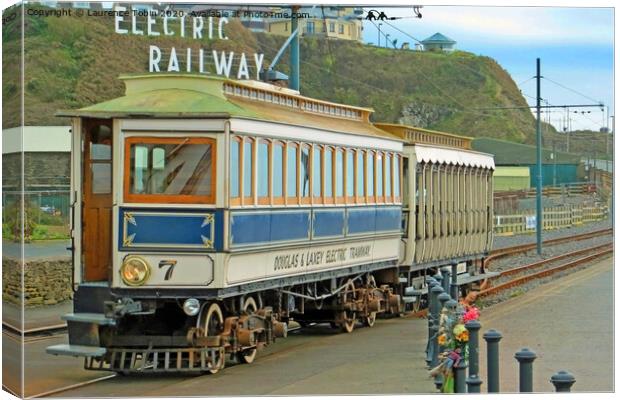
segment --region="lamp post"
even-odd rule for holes
[[[381,47],[380,44],[381,26],[384,24],[380,23],[378,25],[378,37],[377,46],[380,47]]]

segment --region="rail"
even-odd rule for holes
[[[526,252],[531,250],[536,249],[536,243],[527,244],[492,250],[484,262],[484,268],[488,267],[489,263],[495,259],[507,256]],[[609,228],[577,235],[567,236],[543,241],[543,244],[548,245],[553,245],[589,239],[595,237],[613,234],[613,228]]]
[[[589,252],[596,251],[596,253],[553,267],[545,269],[529,274],[524,275],[501,283],[479,292],[479,297],[488,296],[510,288],[521,285],[532,280],[542,278],[577,266],[594,260],[613,253],[613,244],[610,243],[605,245],[587,249],[581,250],[549,259],[504,271],[496,278],[508,276],[539,267],[561,259],[584,254]]]

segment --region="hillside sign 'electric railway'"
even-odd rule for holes
[[[200,40],[229,40],[225,33],[224,28],[229,22],[228,18],[223,16],[215,20],[213,16],[197,16],[187,15],[174,10],[157,12],[129,9],[116,5],[113,12],[115,33],[123,35],[132,35],[156,37],[165,36],[175,36]],[[174,46],[167,50],[153,44],[149,46],[149,72],[191,72],[203,74],[209,74],[213,73],[227,77],[231,77],[231,72],[236,79],[259,79],[259,73],[262,69],[264,54],[258,52],[249,57],[243,52],[239,53],[204,49],[200,48],[197,52],[189,48],[178,50]],[[237,70],[232,70],[235,65]]]

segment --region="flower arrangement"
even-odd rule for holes
[[[446,304],[441,312],[439,322],[440,325],[437,339],[441,350],[439,357],[440,362],[439,365],[429,372],[433,376],[442,373],[444,377],[444,381],[441,392],[446,393],[454,393],[454,377],[453,368],[464,362],[468,359],[468,350],[469,332],[465,327],[465,323],[469,321],[478,319],[480,315],[478,308],[472,306],[464,308],[462,305],[455,304],[453,301],[450,305]]]

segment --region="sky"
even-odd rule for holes
[[[425,6],[421,9],[422,19],[410,18],[414,14],[412,8],[380,8],[389,17],[407,17],[387,22],[421,41],[439,31],[457,42],[456,48],[495,59],[512,77],[519,86],[529,104],[535,105],[536,87],[535,79],[529,79],[536,75],[536,58],[541,58],[541,75],[545,78],[541,82],[541,98],[553,105],[578,104],[596,104],[600,102],[609,107],[609,115],[614,115],[614,17],[612,8],[449,6]],[[597,108],[569,108],[569,119],[565,109],[556,109],[542,116],[545,121],[549,120],[560,131],[570,123],[570,130],[586,129],[597,130],[607,125],[607,112]],[[381,29],[391,40],[396,38],[399,44],[409,42],[412,48],[416,41],[384,23]],[[378,37],[377,25],[364,21],[364,42],[376,44]],[[385,36],[381,34],[381,45],[385,47]]]

